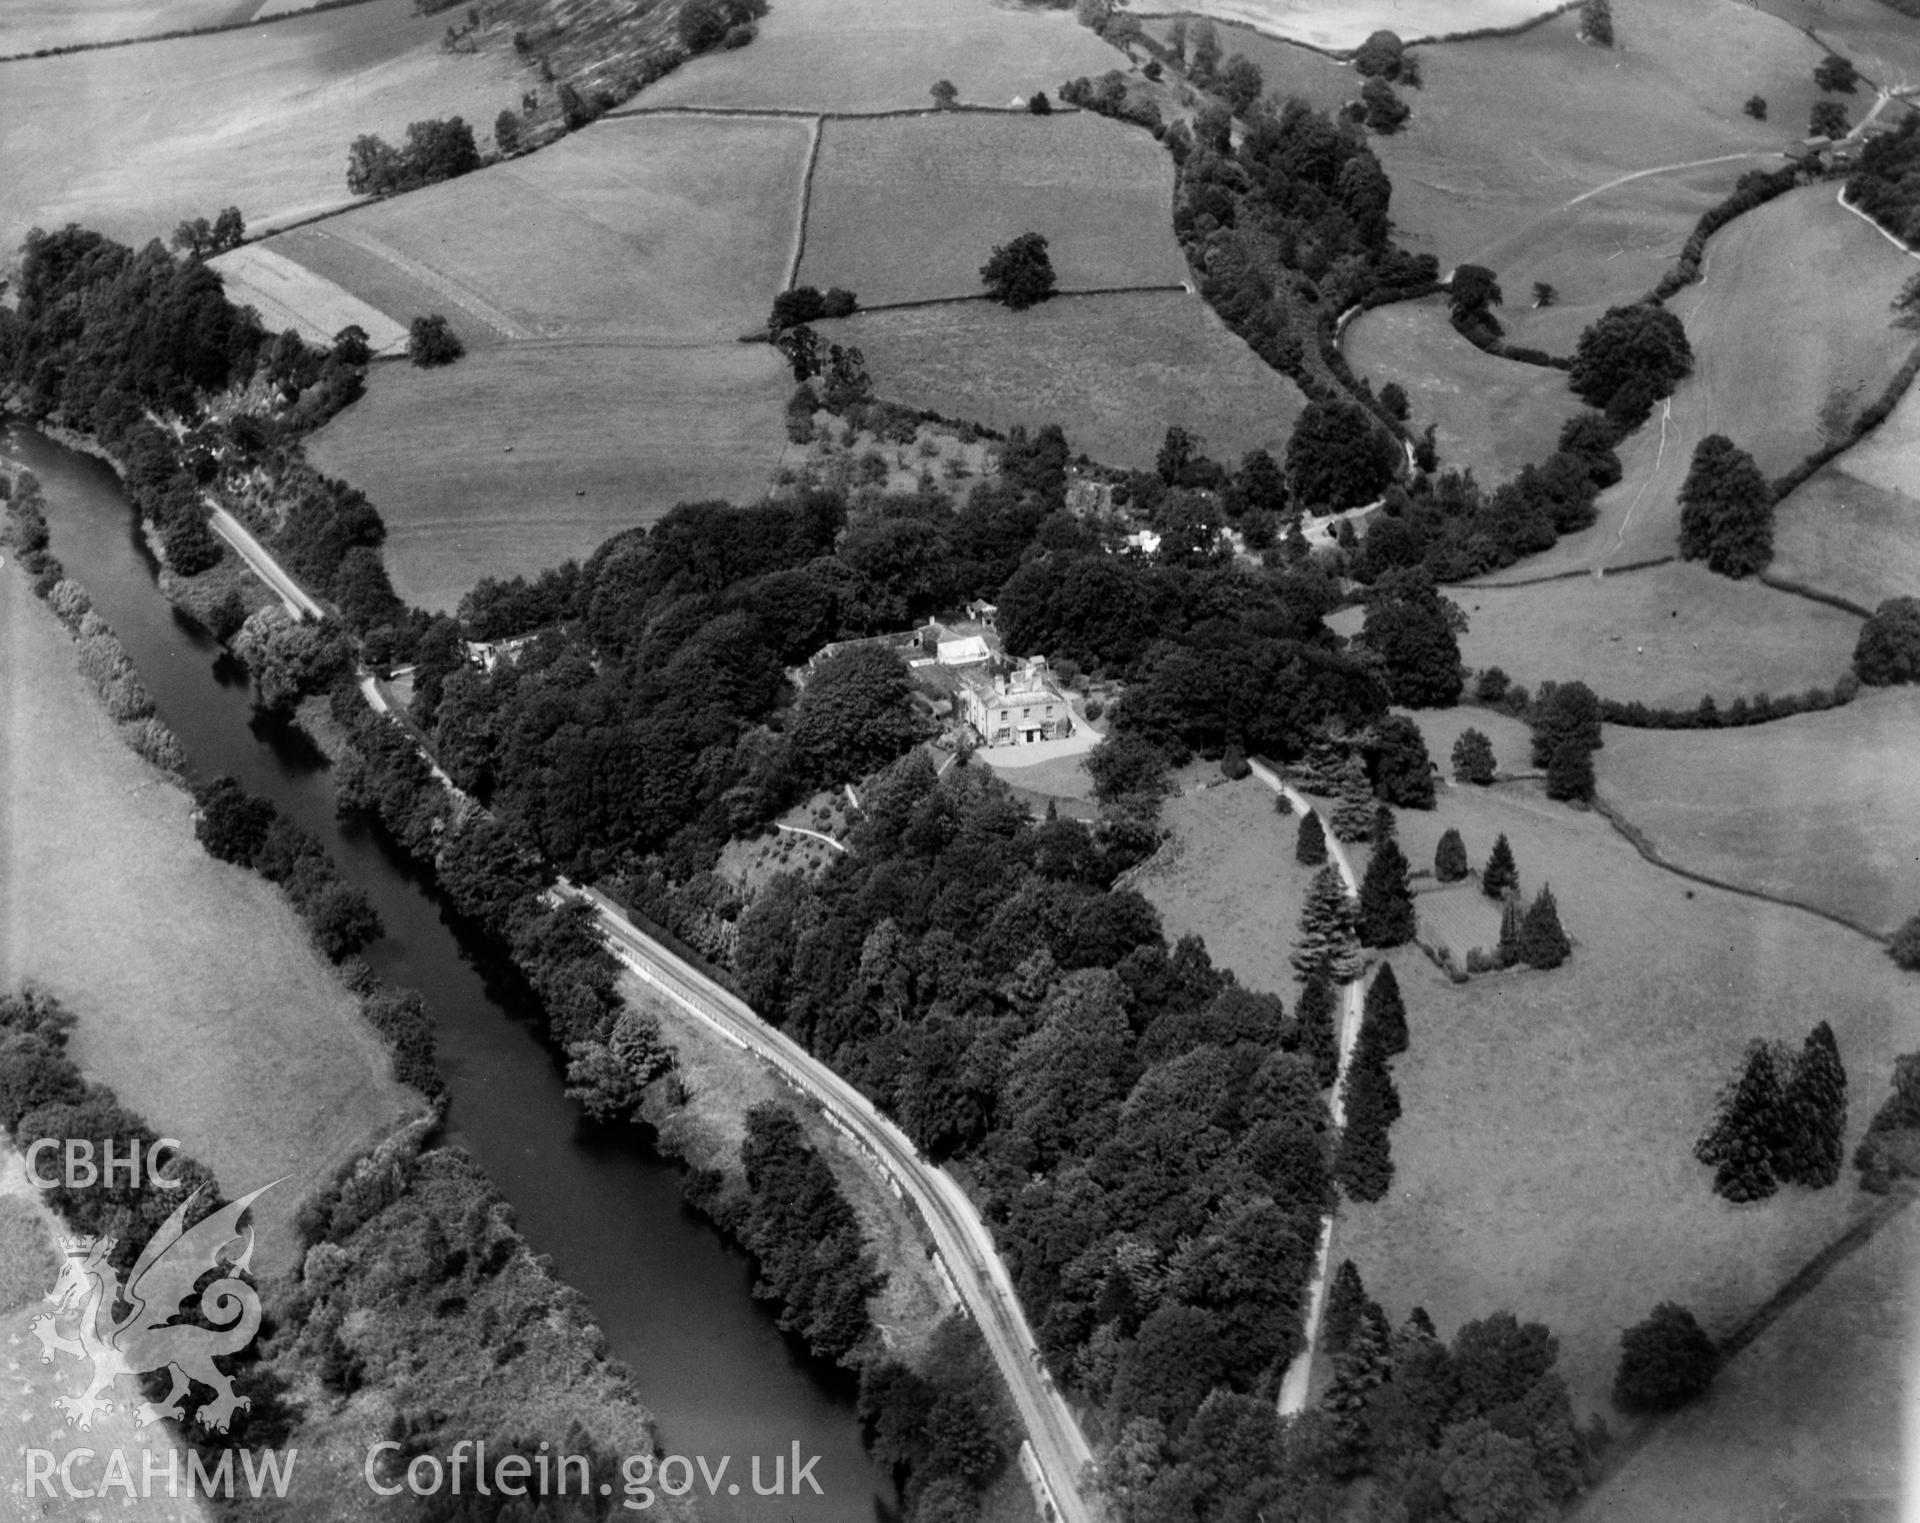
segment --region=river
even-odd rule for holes
[[[386,932],[364,955],[383,980],[422,991],[437,1021],[440,1065],[450,1089],[448,1136],[474,1154],[515,1209],[522,1233],[590,1303],[614,1356],[630,1366],[670,1453],[733,1458],[729,1474],[742,1475],[751,1455],[785,1455],[822,1456],[815,1470],[823,1496],[762,1498],[701,1495],[701,1514],[717,1523],[891,1519],[899,1511],[893,1486],[868,1459],[860,1442],[850,1381],[777,1330],[769,1307],[752,1299],[748,1258],[680,1202],[678,1168],[640,1143],[585,1124],[570,1101],[510,967],[442,907],[418,871],[376,831],[336,820],[325,760],[302,735],[259,723],[244,669],[164,599],[130,505],[109,466],[23,428],[5,436],[4,450],[36,471],[46,494],[52,549],[120,637],[199,776],[231,774],[319,836],[347,879],[372,895]]]

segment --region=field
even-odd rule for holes
[[[1915,758],[1920,756],[1920,697],[1910,689],[1867,690],[1846,708],[1735,731],[1655,732],[1608,729],[1605,746],[1596,758],[1601,791],[1674,862],[1714,877],[1809,904],[1888,935],[1920,907],[1920,791],[1913,787]]]
[[[1816,1018],[1831,1020],[1850,1079],[1849,1150],[1885,1091],[1894,1055],[1920,1045],[1911,981],[1860,936],[1804,913],[1689,884],[1646,863],[1597,816],[1546,803],[1529,785],[1444,789],[1436,812],[1401,812],[1400,835],[1410,860],[1428,862],[1441,829],[1459,827],[1474,861],[1483,861],[1497,833],[1510,836],[1526,894],[1550,880],[1576,953],[1556,972],[1517,971],[1453,985],[1412,948],[1392,954],[1408,1004],[1412,1048],[1393,1065],[1406,1112],[1391,1132],[1396,1179],[1383,1203],[1342,1207],[1333,1254],[1353,1259],[1394,1323],[1422,1304],[1447,1337],[1467,1320],[1504,1308],[1553,1327],[1577,1411],[1601,1410],[1617,1431],[1622,1423],[1607,1401],[1621,1330],[1666,1298],[1688,1304],[1712,1334],[1726,1334],[1868,1207],[1849,1179],[1822,1193],[1791,1189],[1761,1206],[1735,1207],[1717,1198],[1689,1149],[1748,1039],[1761,1035],[1799,1042]]]
[[[381,365],[370,374],[367,396],[310,439],[307,453],[317,468],[367,489],[388,525],[387,560],[396,588],[409,602],[449,610],[480,576],[531,573],[571,556],[583,557],[614,532],[654,520],[679,501],[719,497],[742,501],[762,492],[787,447],[781,419],[791,380],[770,348],[735,345],[659,350],[628,342],[518,343],[475,353],[443,371]]]
[[[1451,750],[1464,729],[1475,728],[1490,739],[1500,775],[1518,775],[1532,772],[1530,757],[1531,730],[1525,723],[1485,708],[1462,704],[1451,708],[1402,711],[1419,726],[1431,759],[1444,777],[1451,777]],[[1451,594],[1456,598],[1468,595],[1463,590]]]
[[[1651,284],[1616,256],[1622,245],[1679,243],[1704,204],[1718,199],[1753,162],[1723,162],[1677,199],[1664,186],[1635,181],[1625,200],[1565,225],[1568,204],[1624,176],[1740,154],[1774,155],[1803,132],[1815,90],[1810,74],[1820,52],[1808,38],[1773,17],[1719,0],[1620,0],[1613,6],[1617,47],[1602,50],[1579,42],[1577,15],[1562,15],[1523,34],[1426,49],[1421,54],[1423,89],[1404,92],[1414,115],[1402,134],[1373,141],[1395,185],[1393,215],[1413,248],[1434,252],[1444,271],[1463,261],[1487,264],[1504,278],[1516,341],[1566,353],[1580,329],[1605,305],[1637,296]],[[1563,308],[1526,316],[1523,300],[1535,280],[1550,280],[1561,289]],[[1757,92],[1771,103],[1767,123],[1744,116],[1741,103]]]
[[[1143,469],[1151,466],[1167,425],[1180,424],[1199,435],[1208,454],[1232,462],[1249,449],[1265,446],[1279,456],[1306,401],[1292,381],[1267,367],[1198,300],[1177,292],[1056,299],[1020,314],[987,302],[870,314],[820,326],[824,336],[861,346],[881,397],[1004,430],[1014,424],[1061,423],[1074,447],[1107,464]]]
[[[1470,879],[1456,884],[1419,886],[1415,898],[1420,941],[1450,950],[1461,968],[1465,968],[1469,952],[1478,949],[1491,953],[1498,946],[1502,912],[1499,904],[1482,893],[1476,880]]]
[[[1393,29],[1407,41],[1446,36],[1473,30],[1514,27],[1559,8],[1554,0],[1401,0],[1362,0],[1358,3],[1332,3],[1328,0],[1191,0],[1184,8],[1222,20],[1232,21],[1315,48],[1334,51],[1352,50],[1376,29]]]
[[[400,140],[411,120],[456,115],[483,125],[535,83],[533,74],[503,61],[440,51],[443,19],[411,15],[408,0],[374,0],[368,4],[226,33],[0,65],[0,159],[10,171],[0,183],[0,248],[12,249],[31,226],[58,227],[70,219],[134,244],[169,235],[178,221],[235,204],[255,230],[348,203],[344,175],[348,145],[363,132]]]
[[[1126,58],[1075,22],[1070,11],[995,5],[989,0],[781,0],[758,25],[758,36],[748,48],[697,58],[646,90],[639,105],[861,113],[929,107],[929,87],[942,76],[953,82],[963,103],[1000,107],[1039,88],[1053,93],[1062,80],[1126,66]]]
[[[1752,453],[1764,474],[1776,477],[1821,446],[1834,419],[1850,418],[1882,393],[1912,348],[1910,337],[1890,326],[1889,304],[1911,271],[1911,262],[1866,223],[1836,206],[1831,186],[1808,186],[1777,199],[1730,224],[1710,242],[1705,280],[1678,293],[1668,306],[1686,325],[1696,369],[1647,425],[1620,447],[1624,480],[1601,495],[1597,524],[1494,580],[1513,580],[1603,564],[1618,565],[1672,552],[1677,543],[1680,489],[1700,439],[1721,432]],[[1846,274],[1810,285],[1812,270]]]
[[[1224,59],[1240,53],[1261,68],[1265,94],[1281,102],[1295,96],[1324,111],[1335,112],[1348,101],[1357,98],[1361,79],[1352,68],[1312,49],[1279,40],[1241,24],[1229,22],[1215,28]],[[1173,16],[1142,17],[1147,31],[1164,44]],[[1378,150],[1384,140],[1375,138],[1372,145]],[[1169,80],[1179,78],[1170,71]]]
[[[1896,86],[1920,81],[1920,26],[1882,0],[1821,0],[1817,16],[1810,16],[1805,0],[1755,0],[1760,9],[1797,26],[1811,24],[1825,42],[1835,50],[1852,58],[1865,78],[1877,86]]]
[[[1707,1400],[1667,1421],[1647,1445],[1600,1488],[1584,1508],[1584,1516],[1609,1521],[1658,1517],[1676,1523],[1718,1523],[1725,1518],[1824,1520],[1912,1517],[1898,1510],[1904,1468],[1911,1489],[1914,1332],[1920,1325],[1913,1265],[1920,1260],[1920,1211],[1907,1207],[1721,1371]]]
[[[405,326],[375,307],[263,244],[248,244],[208,261],[221,276],[231,301],[255,308],[268,331],[280,332],[292,327],[311,343],[327,346],[349,324],[362,327],[376,356],[404,353],[408,335]]]
[[[192,803],[125,748],[74,666],[74,648],[11,565],[0,576],[0,688],[7,696],[4,743],[0,745],[0,865],[7,913],[0,920],[0,988],[35,981],[63,1000],[79,1018],[71,1051],[88,1076],[109,1084],[158,1131],[178,1137],[235,1194],[287,1174],[293,1177],[261,1201],[260,1260],[269,1269],[287,1268],[297,1248],[290,1225],[300,1198],[419,1103],[389,1078],[389,1058],[277,887],[206,855],[192,835]]]
[[[907,119],[826,122],[814,176],[799,283],[853,290],[865,306],[982,294],[979,271],[993,247],[1029,230],[1046,235],[1061,291],[1182,283],[1188,272],[1170,223],[1174,167],[1168,154],[1144,132],[1086,112],[1038,118],[1022,114],[939,113]]]
[[[1410,424],[1416,431],[1435,424],[1437,448],[1444,467],[1472,469],[1483,487],[1489,488],[1517,474],[1524,464],[1543,462],[1554,450],[1562,424],[1584,406],[1567,388],[1565,375],[1559,371],[1498,358],[1476,348],[1452,329],[1443,297],[1420,302],[1394,304],[1360,315],[1347,329],[1342,348],[1355,371],[1371,381],[1376,391],[1389,381],[1398,382],[1407,393],[1412,409]]]
[[[0,56],[150,35],[161,32],[236,23],[252,19],[261,9],[260,0],[12,0],[0,13]]]

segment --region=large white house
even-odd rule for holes
[[[1045,656],[1024,658],[1011,674],[995,676],[985,671],[963,675],[963,713],[987,747],[1027,744],[1069,737],[1074,727],[1070,703],[1052,678]]]

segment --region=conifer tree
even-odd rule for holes
[[[1442,834],[1436,848],[1434,867],[1436,879],[1444,883],[1461,881],[1470,875],[1470,864],[1464,843],[1457,829],[1450,827]]]
[[[1349,1479],[1367,1470],[1372,1446],[1367,1413],[1370,1393],[1385,1385],[1392,1374],[1391,1331],[1382,1308],[1369,1298],[1363,1302],[1342,1352],[1334,1359],[1334,1377],[1320,1403],[1328,1418],[1331,1439],[1326,1460],[1336,1478]]]
[[[1383,1047],[1376,1041],[1358,1043],[1344,1083],[1344,1120],[1334,1171],[1336,1180],[1349,1198],[1358,1201],[1376,1201],[1384,1197],[1391,1183],[1393,1169],[1387,1132],[1400,1106]]]
[[[1309,809],[1303,816],[1297,833],[1296,850],[1297,861],[1304,865],[1319,866],[1327,862],[1327,849],[1324,828],[1316,811]]]
[[[1338,871],[1330,865],[1322,867],[1310,884],[1292,960],[1293,967],[1304,976],[1320,970],[1334,983],[1348,983],[1359,974],[1363,964],[1355,934],[1353,907]]]
[[[1376,801],[1361,757],[1355,754],[1348,757],[1342,771],[1340,786],[1331,821],[1334,833],[1342,842],[1361,842],[1368,839],[1374,824]]]
[[[1502,968],[1515,966],[1522,958],[1521,947],[1524,925],[1524,918],[1517,895],[1503,900],[1500,931],[1497,947],[1497,960]]]
[[[1337,1076],[1339,1059],[1337,1023],[1338,997],[1331,982],[1322,971],[1307,976],[1297,1005],[1295,1019],[1295,1046],[1298,1054],[1312,1063],[1319,1086],[1324,1089],[1332,1087]]]
[[[1388,841],[1397,841],[1397,823],[1391,807],[1383,803],[1377,805],[1374,812],[1371,838],[1376,844]]]
[[[1396,840],[1387,839],[1374,846],[1360,889],[1357,928],[1362,945],[1385,948],[1402,945],[1413,938],[1417,925],[1409,882],[1409,865]]]
[[[1843,1161],[1846,1108],[1846,1077],[1830,1026],[1824,1019],[1810,1031],[1782,1095],[1784,1135],[1778,1171],[1783,1179],[1810,1188],[1822,1188],[1837,1182]]]
[[[1591,800],[1595,787],[1595,772],[1590,749],[1576,740],[1564,740],[1555,747],[1547,764],[1546,789],[1548,797],[1557,800]]]
[[[1329,1354],[1338,1355],[1344,1351],[1351,1336],[1359,1324],[1367,1299],[1359,1272],[1351,1259],[1344,1259],[1333,1276],[1323,1316],[1321,1342]]]
[[[1497,839],[1482,874],[1481,886],[1483,893],[1489,897],[1498,899],[1517,889],[1519,883],[1515,858],[1506,836],[1503,832]]]
[[[1571,947],[1559,920],[1556,902],[1549,886],[1543,886],[1526,915],[1519,934],[1517,951],[1520,958],[1535,969],[1549,969],[1557,967],[1570,955]]]
[[[1779,1187],[1773,1162],[1783,1140],[1784,1103],[1781,1054],[1774,1044],[1757,1040],[1750,1045],[1740,1078],[1719,1098],[1714,1119],[1694,1148],[1697,1159],[1716,1168],[1714,1190],[1735,1203],[1764,1199]]]
[[[1409,1040],[1405,1009],[1392,963],[1383,962],[1368,988],[1363,1005],[1363,1032],[1372,1031],[1387,1054],[1395,1055],[1406,1052]]]

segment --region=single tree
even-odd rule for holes
[[[1398,382],[1388,382],[1379,391],[1379,401],[1388,414],[1398,421],[1405,421],[1410,415],[1410,401],[1404,389]]]
[[[1362,842],[1369,838],[1373,827],[1376,801],[1363,759],[1357,753],[1349,755],[1343,767],[1331,822],[1335,837],[1344,842]]]
[[[1318,871],[1310,884],[1291,961],[1295,969],[1304,976],[1320,973],[1335,983],[1348,983],[1360,974],[1363,964],[1354,926],[1354,909],[1338,870],[1329,864]]]
[[[1327,862],[1328,852],[1324,829],[1316,810],[1309,809],[1302,817],[1296,839],[1296,860],[1305,866],[1320,866]],[[1916,922],[1920,922],[1920,917],[1916,917]]]
[[[1837,101],[1822,100],[1815,103],[1811,109],[1809,121],[1809,135],[1835,140],[1845,137],[1849,130],[1849,118],[1845,106]]]
[[[1905,596],[1882,601],[1861,629],[1853,657],[1853,670],[1861,682],[1869,685],[1884,686],[1920,682],[1920,598]]]
[[[1506,835],[1502,833],[1498,836],[1482,874],[1481,885],[1483,893],[1489,898],[1500,899],[1517,890],[1519,881],[1515,859]]]
[[[1024,310],[1049,298],[1055,290],[1056,280],[1045,237],[1037,232],[1027,232],[996,248],[979,273],[993,299],[1016,311]]]
[[[1359,1272],[1351,1259],[1344,1259],[1336,1271],[1329,1289],[1322,1322],[1322,1343],[1329,1355],[1337,1355],[1345,1351],[1350,1337],[1358,1326],[1368,1299]]]
[[[1175,424],[1168,427],[1156,456],[1155,469],[1162,482],[1169,486],[1179,485],[1199,453],[1199,440],[1182,425]]]
[[[1402,454],[1379,422],[1357,404],[1344,401],[1314,401],[1307,406],[1296,421],[1286,452],[1286,473],[1292,501],[1317,511],[1358,506],[1375,500],[1391,480]]]
[[[1028,106],[1029,113],[1036,116],[1046,116],[1052,114],[1053,109],[1050,100],[1044,91],[1036,91],[1029,97]]]
[[[1555,305],[1557,298],[1557,289],[1552,283],[1538,281],[1533,284],[1533,304],[1536,309],[1543,309]]]
[[[1767,120],[1768,104],[1763,96],[1756,94],[1749,97],[1744,104],[1743,109],[1746,114],[1755,120],[1763,121]]]
[[[1494,271],[1484,266],[1464,263],[1455,269],[1449,284],[1450,312],[1455,323],[1463,323],[1488,315],[1489,307],[1503,304],[1503,295]]]
[[[959,95],[957,88],[951,81],[943,78],[935,82],[930,88],[930,94],[938,110],[951,110],[957,102]]]
[[[1397,1055],[1408,1050],[1409,1038],[1404,1004],[1392,963],[1384,961],[1367,990],[1363,1007],[1363,1030],[1373,1030],[1376,1039],[1389,1055]]]
[[[1385,1049],[1376,1041],[1357,1043],[1343,1086],[1344,1120],[1334,1167],[1335,1178],[1348,1197],[1357,1201],[1377,1201],[1386,1195],[1394,1172],[1387,1133],[1400,1108]]]
[[[1476,728],[1470,727],[1462,731],[1453,748],[1451,757],[1453,776],[1458,780],[1481,786],[1491,785],[1497,775],[1497,762],[1489,737]]]
[[[1237,52],[1229,58],[1218,75],[1217,88],[1235,115],[1244,117],[1258,102],[1264,88],[1264,79],[1258,65]]]
[[[1398,840],[1397,822],[1391,808],[1383,803],[1376,806],[1370,838],[1378,844]]]
[[[1560,966],[1570,954],[1571,946],[1558,917],[1556,901],[1549,886],[1544,885],[1526,914],[1519,933],[1517,952],[1520,959],[1535,969],[1550,969]]]
[[[1386,803],[1402,808],[1433,809],[1435,802],[1434,769],[1418,725],[1405,715],[1390,714],[1375,724],[1367,749],[1373,767],[1376,791]]]
[[[1701,440],[1695,449],[1690,469],[1680,491],[1681,515],[1680,549],[1683,559],[1705,559],[1710,570],[1735,579],[1762,571],[1773,557],[1773,492],[1752,457],[1723,434],[1712,434]]]
[[[1332,1086],[1338,1073],[1339,1053],[1337,1022],[1339,996],[1325,971],[1313,971],[1305,979],[1296,1008],[1294,1048],[1312,1066],[1319,1088],[1326,1089]]]
[[[1736,1204],[1765,1198],[1779,1188],[1773,1161],[1784,1140],[1783,1053],[1772,1043],[1757,1040],[1750,1044],[1741,1074],[1718,1098],[1713,1119],[1695,1146],[1695,1157],[1716,1170],[1713,1189]]]
[[[1364,120],[1370,129],[1383,135],[1391,135],[1400,130],[1411,116],[1411,110],[1391,85],[1383,77],[1366,80],[1361,90],[1360,106]]]
[[[450,364],[465,354],[464,345],[443,314],[433,313],[415,317],[409,326],[408,355],[415,367],[430,367]]]
[[[335,334],[331,346],[332,356],[342,364],[357,367],[364,366],[371,362],[372,354],[369,336],[364,328],[357,324],[348,324]]]
[[[1423,568],[1410,572],[1394,571],[1380,577],[1363,618],[1361,644],[1382,659],[1390,696],[1396,704],[1417,708],[1446,707],[1456,702],[1464,685],[1458,635],[1467,625],[1457,605],[1438,594]],[[1393,525],[1401,521],[1383,516],[1375,518],[1374,525]],[[1397,723],[1419,734],[1412,721],[1403,717]],[[1424,767],[1427,759],[1423,742],[1419,743],[1419,763]]]
[[[1544,684],[1530,714],[1531,728],[1531,758],[1535,766],[1550,766],[1554,753],[1564,744],[1570,743],[1588,751],[1598,750],[1602,743],[1602,711],[1599,699],[1585,683],[1576,681],[1571,683]]]
[[[1577,344],[1568,382],[1574,392],[1593,407],[1609,411],[1618,398],[1623,412],[1635,414],[1623,421],[1634,428],[1644,421],[1655,401],[1672,393],[1675,382],[1692,372],[1692,351],[1679,317],[1656,303],[1641,303],[1610,309],[1584,331]]]
[[[1888,949],[1889,955],[1899,967],[1909,971],[1920,970],[1920,914],[1915,914],[1907,919],[1893,936]]]
[[[1417,925],[1408,878],[1409,865],[1397,842],[1390,839],[1375,844],[1361,885],[1357,921],[1358,934],[1362,945],[1382,948],[1402,945],[1413,938]]]
[[[1502,900],[1500,926],[1496,947],[1496,961],[1501,968],[1515,967],[1521,960],[1521,944],[1524,925],[1524,916],[1517,893]]]
[[[1847,1081],[1831,1026],[1823,1019],[1810,1032],[1784,1089],[1782,1103],[1785,1138],[1777,1166],[1782,1179],[1810,1188],[1822,1188],[1837,1182],[1844,1157]]]
[[[1203,19],[1192,23],[1187,33],[1189,48],[1189,73],[1195,82],[1204,86],[1210,84],[1220,61],[1221,51],[1216,31],[1211,21]]]
[[[1462,837],[1456,828],[1449,827],[1440,837],[1435,854],[1435,875],[1438,881],[1445,883],[1464,881],[1470,874],[1470,863]]]
[[[1546,790],[1548,798],[1565,801],[1590,801],[1593,797],[1596,781],[1591,749],[1569,738],[1556,745],[1548,761],[1546,772]]]
[[[1850,94],[1855,93],[1859,76],[1854,64],[1849,58],[1829,52],[1815,68],[1813,77],[1820,89],[1827,92]]]
[[[1610,0],[1584,0],[1581,10],[1580,34],[1586,40],[1602,47],[1612,47],[1614,43],[1614,31]]]
[[[1356,71],[1364,77],[1399,78],[1404,60],[1404,42],[1396,33],[1386,30],[1379,30],[1369,35],[1355,52],[1353,62]]]
[[[521,141],[521,121],[517,113],[509,109],[503,109],[496,118],[494,126],[494,137],[497,149],[504,156],[510,156],[518,151]]]
[[[1633,1414],[1673,1411],[1707,1391],[1718,1369],[1719,1357],[1715,1345],[1688,1310],[1670,1301],[1657,1306],[1647,1319],[1622,1333],[1622,1353],[1613,1389],[1613,1399],[1620,1408]]]

